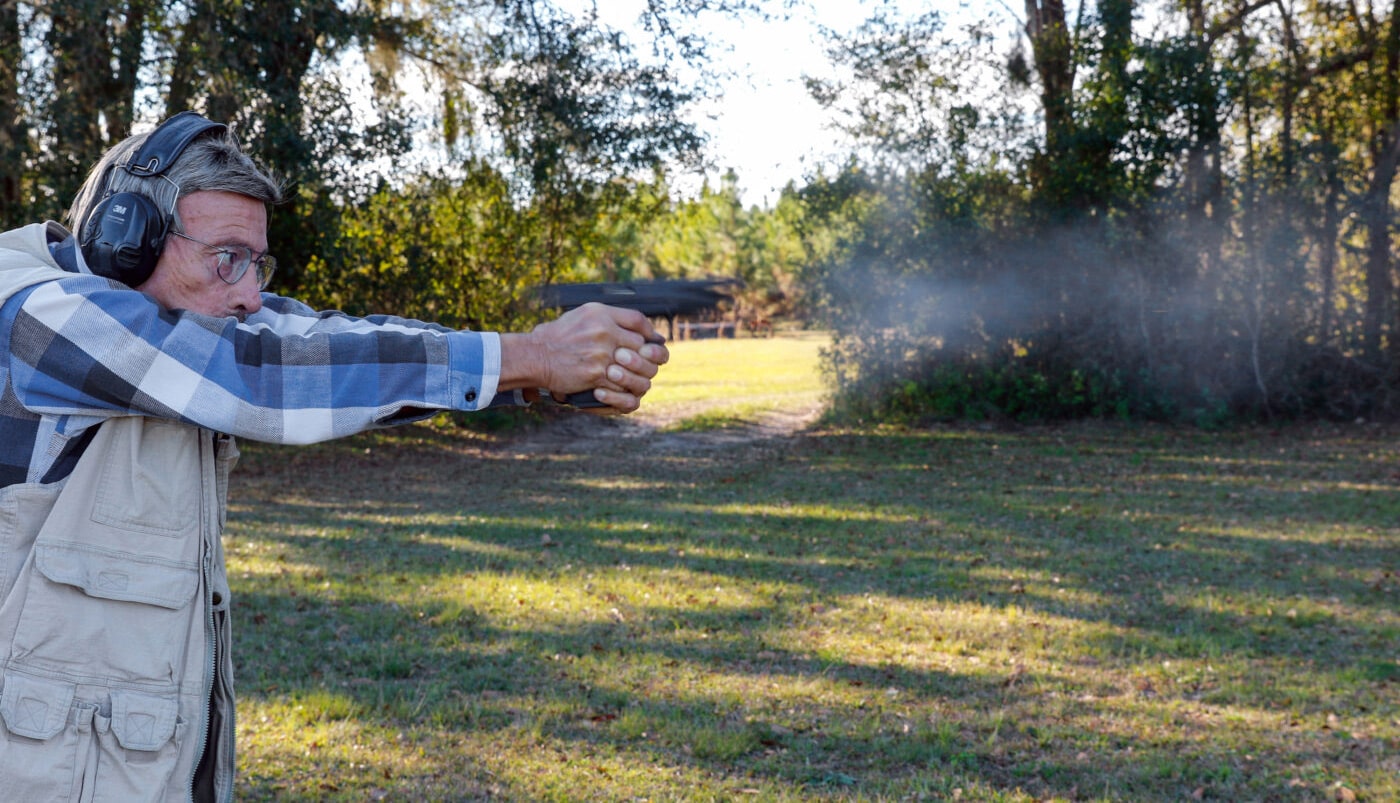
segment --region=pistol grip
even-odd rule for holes
[[[606,405],[596,399],[594,395],[594,391],[592,389],[568,394],[565,401],[569,405],[578,408],[596,408],[605,407]]]

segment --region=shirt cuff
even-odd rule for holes
[[[497,393],[501,370],[501,351],[499,334],[494,332],[482,332],[482,363],[481,385],[475,404],[467,409],[480,410],[490,406]]]
[[[479,411],[491,405],[497,394],[501,368],[501,351],[499,334],[492,332],[462,332],[449,333],[448,340],[449,377],[447,387],[451,397],[445,400],[448,408],[463,411]]]

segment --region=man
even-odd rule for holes
[[[116,146],[97,163],[69,212],[73,236],[56,223],[36,224],[0,235],[0,575],[0,796],[7,800],[228,800],[232,797],[234,757],[228,590],[221,544],[227,476],[237,456],[235,436],[276,443],[307,443],[419,419],[442,411],[521,403],[544,391],[561,398],[591,389],[603,412],[633,412],[668,354],[648,320],[630,311],[590,304],[520,335],[466,332],[388,316],[357,319],[263,292],[276,265],[267,251],[267,209],[281,199],[281,187],[245,155],[224,126],[187,112]]]

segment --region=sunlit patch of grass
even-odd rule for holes
[[[674,487],[672,483],[654,479],[632,478],[624,478],[612,476],[600,477],[585,477],[574,478],[570,484],[586,488],[601,490],[624,491],[664,491]]]
[[[662,428],[662,432],[706,432],[739,429],[754,424],[757,419],[756,412],[761,411],[760,407],[748,406],[740,409],[729,408],[723,412],[706,412],[684,418],[674,423]]]
[[[789,332],[777,337],[757,339],[679,341],[668,344],[672,360],[663,368],[643,402],[641,418],[653,417],[671,422],[667,427],[673,431],[706,431],[751,425],[766,412],[776,410],[802,410],[820,403],[825,395],[818,368],[821,350],[830,340],[824,333]]]

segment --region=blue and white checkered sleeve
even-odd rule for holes
[[[500,367],[499,338],[491,333],[460,332],[398,319],[371,320],[311,313],[302,305],[289,304],[280,314],[275,303],[246,322],[163,310],[148,297],[86,276],[41,285],[28,293],[12,329],[12,370],[25,407],[46,414],[138,414],[174,418],[246,438],[281,443],[314,442],[427,416],[441,410],[474,410],[489,405],[495,396]]]

